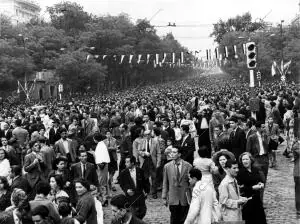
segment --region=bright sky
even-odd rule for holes
[[[225,20],[236,15],[241,15],[246,12],[251,12],[253,19],[266,17],[265,20],[277,25],[281,20],[285,20],[285,24],[289,24],[295,17],[299,10],[299,0],[206,0],[208,1],[200,0],[72,0],[83,6],[85,11],[98,15],[117,15],[123,12],[129,14],[131,18],[135,21],[140,18],[145,18],[149,19],[156,14],[156,15],[151,21],[151,25],[166,25],[170,22],[174,22],[178,25],[201,25],[197,27],[176,27],[156,28],[158,35],[162,36],[171,31],[175,37],[183,45],[187,47],[191,50],[200,50],[204,53],[206,49],[214,47],[213,39],[208,37],[212,30],[212,24],[218,22],[219,19]],[[61,2],[61,0],[38,0],[43,10],[45,10],[46,6],[51,6],[56,3]]]

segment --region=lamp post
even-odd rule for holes
[[[284,58],[283,51],[283,24],[284,20],[281,20],[280,27],[280,32],[281,46],[281,64],[282,74],[283,72],[283,62]]]

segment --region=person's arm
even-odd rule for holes
[[[161,151],[159,141],[157,141],[156,144],[157,160],[156,168],[160,167],[161,163]]]
[[[190,210],[189,208],[188,214],[184,223],[185,224],[193,224],[195,219],[199,214],[201,205],[201,201],[200,197],[199,192],[195,192],[195,190],[198,191],[198,189],[194,189],[193,191],[192,198],[190,205]],[[201,195],[201,192],[200,193]]]
[[[226,184],[221,184],[219,187],[219,201],[221,205],[227,207],[225,208],[237,209],[239,207],[238,200],[236,200],[229,198],[228,190],[228,186],[227,184],[225,185]]]
[[[167,200],[169,189],[169,183],[167,171],[167,165],[165,165],[163,171],[163,184],[162,195],[162,199],[163,199]]]
[[[37,165],[36,158],[31,164],[29,155],[26,155],[24,161],[24,168],[25,172],[29,172],[37,166]]]
[[[78,220],[81,224],[85,222],[87,220],[89,213],[90,209],[91,209],[94,202],[94,200],[88,200],[91,198],[85,198],[84,200],[80,200],[77,205],[76,210],[77,210],[77,214],[74,218]]]
[[[49,216],[53,219],[54,223],[60,223],[60,216],[57,209],[51,201],[48,205],[49,212]]]

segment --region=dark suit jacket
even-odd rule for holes
[[[0,130],[0,138],[6,137],[5,138],[9,141],[12,137],[12,131],[10,128],[5,135],[5,131],[4,130]]]
[[[130,202],[131,203],[135,203],[132,205],[138,206],[142,204],[145,204],[145,201],[144,192],[148,194],[150,190],[150,186],[149,181],[148,179],[145,179],[144,173],[142,169],[138,167],[136,167],[136,187],[133,180],[131,177],[130,172],[127,168],[120,173],[119,180],[120,186],[125,194],[128,198]],[[131,189],[134,191],[134,195],[130,197],[127,193],[127,189]]]
[[[168,133],[168,137],[173,141],[175,141],[175,132],[173,128],[169,127],[166,129],[164,130]]]
[[[57,142],[61,137],[60,132],[60,128],[58,129],[56,133],[55,132],[54,128],[52,127],[49,131],[49,143],[50,145],[54,145],[56,141]]]
[[[184,160],[190,163],[191,164],[193,164],[194,156],[195,147],[195,143],[194,138],[193,140],[190,134],[189,134],[187,138],[186,138],[184,142],[183,141],[184,138],[181,139],[180,144],[181,144],[183,153],[181,157]]]
[[[235,156],[238,161],[240,155],[244,152],[245,152],[246,148],[246,135],[244,131],[240,128],[238,127],[235,132],[235,134],[231,133],[230,136],[229,141],[230,139],[231,149],[228,151],[231,151]]]
[[[86,164],[86,172],[84,178],[85,180],[89,181],[89,183],[94,185],[97,187],[99,186],[98,175],[97,176],[95,165],[88,162]],[[82,178],[82,174],[81,163],[79,162],[80,163],[76,163],[71,166],[71,173],[70,173],[72,181],[78,179],[78,178]]]
[[[39,171],[38,164],[33,164],[33,162],[36,157],[33,153],[29,153],[31,154],[26,155],[24,161],[24,169],[27,173],[27,179],[31,187],[33,188],[39,180],[45,180],[43,171],[45,166],[43,162],[40,162],[41,171],[40,169]]]
[[[11,189],[18,188],[24,190],[24,192],[28,194],[31,193],[31,187],[28,181],[28,180],[21,176],[19,176],[15,178],[12,182]]]
[[[246,150],[251,153],[254,157],[258,155],[259,155],[260,149],[258,138],[257,134],[255,133],[248,138],[247,143]],[[263,144],[265,152],[266,155],[268,152],[268,143],[267,136],[262,136]]]

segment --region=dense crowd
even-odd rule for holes
[[[63,101],[48,101],[44,104],[34,105],[13,104],[0,110],[1,139],[0,158],[0,223],[41,223],[45,224],[60,223],[103,224],[103,206],[110,205],[113,215],[111,223],[141,223],[147,212],[146,199],[150,197],[154,200],[161,196],[170,211],[170,224],[211,223],[222,221],[243,221],[247,223],[267,223],[263,205],[263,192],[267,183],[268,169],[276,166],[276,152],[278,146],[286,140],[284,155],[295,163],[294,173],[297,213],[300,218],[300,147],[299,143],[300,129],[300,97],[299,86],[293,83],[283,85],[279,82],[265,83],[263,87],[254,89],[256,96],[259,100],[259,108],[253,118],[249,105],[250,93],[247,84],[216,74],[209,76],[201,76],[191,79],[146,86],[99,96],[80,95]],[[124,193],[115,195],[117,183]]]

